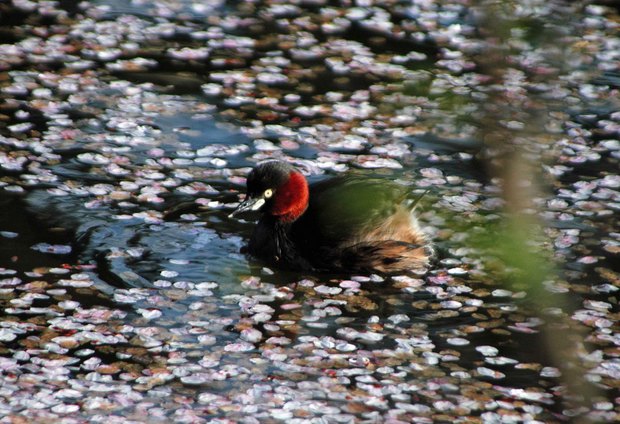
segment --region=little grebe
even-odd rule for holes
[[[335,177],[314,183],[310,185],[302,174],[290,165],[279,161],[270,161],[258,165],[248,174],[246,198],[230,216],[246,211],[261,211],[262,215],[247,247],[248,253],[278,267],[301,270],[328,271],[375,271],[390,273],[423,268],[428,265],[432,250],[418,224],[411,203],[406,200],[406,188],[384,180],[370,179],[352,175]]]

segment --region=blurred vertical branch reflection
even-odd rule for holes
[[[551,252],[547,249],[537,207],[545,202],[545,188],[541,171],[546,157],[553,155],[557,134],[550,130],[550,114],[564,112],[557,106],[568,107],[563,99],[540,96],[533,87],[537,84],[552,85],[574,66],[571,62],[570,47],[578,38],[578,28],[570,19],[580,4],[563,2],[478,0],[472,11],[480,41],[475,61],[479,72],[486,76],[487,84],[480,87],[477,121],[479,129],[479,138],[484,144],[481,156],[491,175],[502,188],[505,205],[505,219],[495,231],[491,229],[474,243],[501,260],[500,277],[510,288],[527,291],[531,306],[546,322],[544,338],[549,356],[562,373],[566,415],[574,417],[575,422],[587,421],[581,415],[598,395],[594,386],[584,380],[585,371],[580,363],[579,354],[585,351],[584,334],[567,315],[570,305],[570,299],[549,292],[544,285],[546,281],[559,279],[561,268],[553,262]],[[544,312],[552,308],[560,308],[564,313],[552,315]],[[524,346],[524,350],[537,347]]]

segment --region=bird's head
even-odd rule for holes
[[[233,216],[239,213],[247,211],[259,211],[271,215],[284,222],[293,222],[307,209],[309,198],[309,190],[306,178],[297,170],[289,164],[279,161],[269,161],[258,165],[251,171],[247,178],[247,188],[245,200],[228,216]]]

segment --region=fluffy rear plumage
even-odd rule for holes
[[[392,240],[382,240],[356,244],[343,249],[341,256],[341,263],[342,269],[353,269],[367,271],[378,271],[384,273],[404,272],[410,270],[426,268],[429,264],[429,252],[427,247],[400,241]]]

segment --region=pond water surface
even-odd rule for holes
[[[507,36],[485,20],[486,1],[249,2],[138,1],[42,2],[15,0],[1,6],[3,43],[0,47],[0,285],[0,422],[617,422],[620,413],[618,308],[620,233],[618,228],[620,143],[618,14],[615,8],[594,3],[580,8],[564,1],[506,2],[495,18],[507,26]],[[345,172],[360,172],[397,181],[424,195],[419,216],[436,247],[438,257],[429,271],[402,275],[327,275],[274,270],[239,252],[252,233],[253,220],[227,217],[243,195],[246,175],[254,164],[273,158],[290,161],[312,179]],[[542,281],[519,280],[525,269],[508,269],[500,260],[500,236],[509,185],[494,165],[502,149],[514,149],[536,166],[532,175],[519,175],[522,185],[544,184],[545,194],[534,193],[530,212],[543,223],[531,246],[545,251],[554,272]],[[496,53],[493,35],[504,40],[499,83],[486,57]],[[489,113],[508,138],[498,145],[484,134]],[[475,241],[489,235],[497,248]]]

